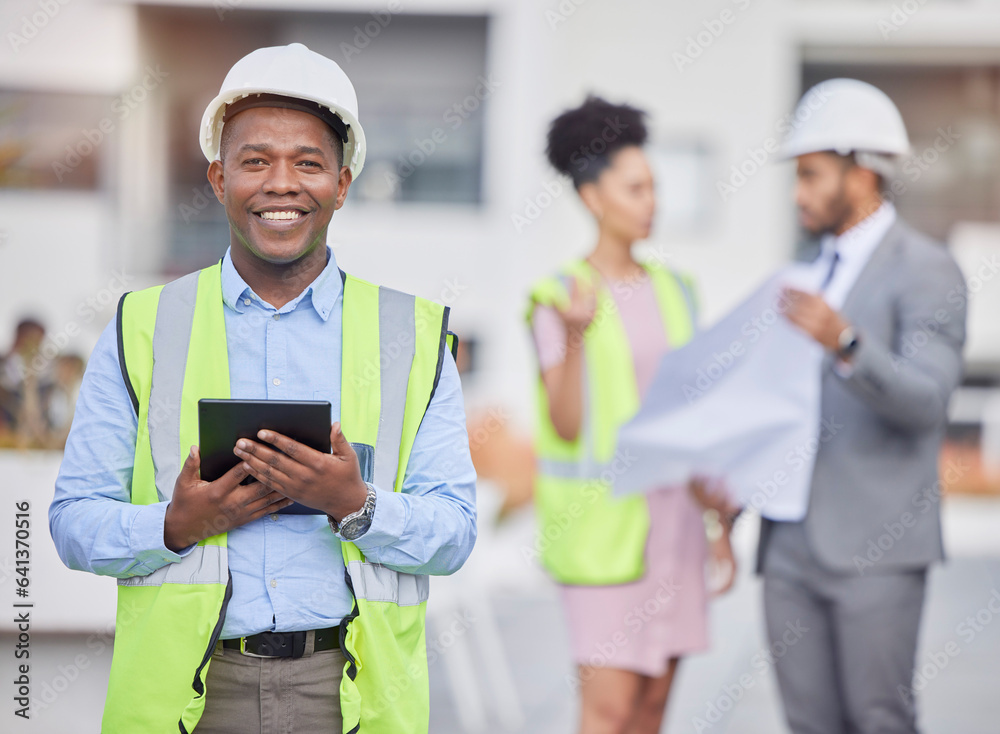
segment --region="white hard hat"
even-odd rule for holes
[[[200,131],[200,145],[207,159],[213,161],[219,158],[219,148],[227,105],[251,95],[272,95],[309,101],[329,110],[346,125],[346,141],[344,145],[344,164],[349,167],[355,180],[363,167],[366,153],[365,135],[358,119],[358,106],[356,92],[349,78],[337,63],[311,50],[299,42],[284,46],[260,48],[240,59],[231,69],[223,82],[220,92],[208,105],[203,116]]]
[[[780,150],[781,156],[786,159],[817,152],[830,151],[843,155],[853,152],[879,154],[887,156],[903,156],[910,152],[910,144],[901,114],[890,98],[878,88],[859,80],[840,78],[822,82],[813,87],[802,97],[790,122],[790,130]]]

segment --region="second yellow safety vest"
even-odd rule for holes
[[[558,435],[551,421],[546,391],[539,375],[537,383],[537,468],[535,499],[539,527],[535,551],[556,582],[574,585],[606,585],[634,581],[645,574],[644,553],[649,529],[649,514],[645,495],[616,498],[610,492],[616,475],[628,470],[631,458],[617,451],[617,431],[639,408],[639,397],[630,345],[614,301],[595,270],[585,260],[571,263],[560,276],[543,279],[532,290],[528,314],[529,324],[537,305],[565,307],[569,302],[569,279],[575,277],[590,283],[598,295],[594,319],[584,332],[584,407],[581,430],[575,439],[567,442]],[[689,341],[695,330],[695,305],[691,280],[649,262],[643,266],[651,277],[668,343],[675,348]]]

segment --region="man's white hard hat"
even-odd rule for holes
[[[221,136],[227,105],[253,95],[274,95],[311,102],[329,110],[346,125],[346,140],[344,144],[344,165],[348,166],[355,180],[363,168],[366,152],[365,134],[358,120],[357,94],[349,78],[337,63],[311,50],[299,42],[284,46],[260,48],[239,60],[231,69],[224,80],[219,93],[208,105],[203,116],[199,136],[202,150],[209,161],[218,160]]]
[[[830,151],[843,155],[851,153],[873,154],[895,158],[910,153],[910,144],[904,122],[898,108],[886,94],[872,85],[855,79],[839,78],[819,83],[803,95],[789,124],[790,130],[780,150],[781,157],[788,159],[811,153]]]

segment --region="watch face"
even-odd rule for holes
[[[348,516],[341,521],[339,534],[343,539],[350,540],[356,539],[366,532],[371,525],[375,507],[375,498],[374,489],[370,484],[368,494],[364,504],[360,510]]]
[[[340,523],[339,533],[342,538],[349,539],[355,537],[353,533],[357,530],[357,525],[356,521],[348,521]]]
[[[859,343],[858,336],[852,327],[847,327],[840,335],[838,339],[838,346],[836,350],[837,354],[843,358],[850,357],[857,348]]]
[[[340,535],[344,538],[350,540],[361,536],[367,530],[370,525],[370,520],[364,517],[359,517],[342,524],[340,528]]]

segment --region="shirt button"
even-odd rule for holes
[[[270,582],[271,587],[274,588],[276,587],[277,583],[276,579],[272,579]]]
[[[249,305],[251,304],[251,300],[248,298],[244,298],[244,305]]]
[[[280,314],[276,314],[278,313],[274,314],[272,318],[277,321],[278,320],[280,319]]]
[[[280,378],[276,377],[272,380],[273,385],[278,386],[282,383],[281,382]]]
[[[276,513],[272,513],[270,516],[270,517],[272,521],[276,521],[278,520],[278,516]]]

